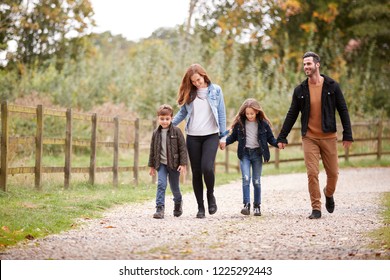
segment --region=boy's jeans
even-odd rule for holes
[[[251,177],[250,168],[252,165],[252,181],[254,188],[254,204],[261,204],[261,183],[260,178],[261,180],[262,166],[262,156],[259,148],[257,149],[253,149],[245,148],[244,152],[244,156],[240,162],[242,177],[243,204],[250,203],[250,187]]]
[[[158,206],[165,205],[165,194],[167,186],[167,177],[169,178],[169,182],[172,193],[174,197],[173,199],[176,204],[176,202],[180,202],[182,201],[182,197],[179,186],[180,173],[179,171],[170,169],[167,165],[161,164],[158,170],[158,182],[156,198],[156,205]]]

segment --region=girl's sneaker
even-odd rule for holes
[[[254,207],[254,216],[261,216],[260,204],[255,204]]]
[[[245,205],[244,203],[244,206],[241,211],[241,214],[246,215],[250,215],[250,203],[246,203]]]

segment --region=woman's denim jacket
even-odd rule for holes
[[[226,131],[226,114],[223,93],[221,87],[218,85],[210,83],[208,87],[208,92],[207,99],[209,103],[211,108],[219,130],[220,137],[222,137],[222,133]],[[179,112],[173,117],[172,123],[176,126],[185,119],[186,123],[185,131],[187,132],[191,119],[190,119],[193,108],[193,102],[188,103],[190,104],[185,104],[181,106]]]
[[[277,142],[268,123],[263,120],[257,120],[258,124],[258,139],[261,152],[262,156],[263,156],[264,162],[268,162],[270,159],[270,152],[268,147],[268,143],[273,146],[277,148]],[[232,133],[227,137],[226,141],[226,145],[231,144],[238,140],[237,154],[238,158],[242,160],[244,154],[246,143],[246,138],[245,125],[244,128],[241,124],[237,123],[234,127]],[[245,119],[243,119],[241,123],[245,124]]]

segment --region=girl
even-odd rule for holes
[[[203,179],[206,185],[207,193],[208,211],[210,215],[216,213],[217,207],[214,191],[215,176],[214,171],[214,164],[221,136],[226,129],[226,117],[223,93],[220,86],[212,83],[204,68],[197,64],[193,64],[186,70],[179,89],[177,102],[181,106],[179,111],[175,116],[172,122],[175,126],[186,118],[186,125],[185,129],[187,136],[186,140],[188,153],[191,165],[193,189],[197,200],[198,208],[197,218],[205,218],[205,210],[203,196]]]
[[[252,165],[252,181],[254,188],[254,216],[261,216],[260,203],[261,205],[261,187],[262,159],[267,163],[271,157],[267,143],[277,148],[277,141],[274,136],[270,127],[270,122],[258,102],[252,98],[248,98],[241,106],[235,118],[231,127],[232,133],[227,138],[225,143],[220,144],[222,150],[228,145],[238,141],[237,155],[240,160],[240,164],[242,175],[243,200],[244,206],[241,212],[244,215],[250,215],[250,183],[251,177],[250,168]]]

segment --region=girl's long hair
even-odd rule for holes
[[[207,73],[203,67],[201,65],[197,64],[192,64],[186,71],[182,79],[182,80],[177,96],[177,103],[181,106],[185,104],[189,104],[192,100],[191,99],[191,95],[190,95],[192,91],[196,91],[197,88],[193,85],[191,81],[191,77],[195,74],[198,74],[203,77],[206,83],[210,85],[210,78],[209,78]]]
[[[256,99],[253,98],[249,98],[244,101],[235,117],[231,126],[232,130],[237,123],[241,125],[242,126],[244,126],[243,120],[245,120],[246,116],[245,112],[246,108],[251,108],[257,112],[256,117],[258,120],[262,120],[266,121],[271,127],[271,123],[270,121],[261,107],[259,103]]]

